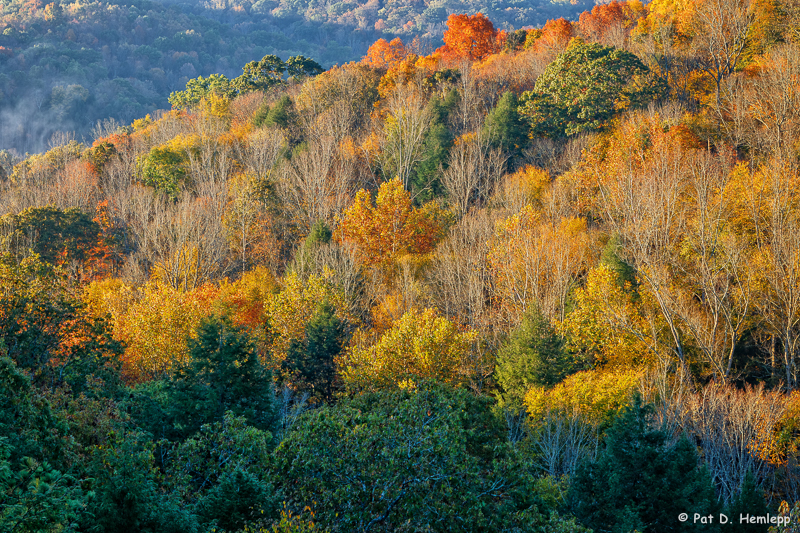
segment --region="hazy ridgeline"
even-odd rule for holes
[[[455,11],[484,12],[503,28],[543,25],[548,19],[563,16],[574,19],[591,4],[537,2],[502,5],[455,2],[431,6],[415,3],[296,2],[267,0],[235,2],[135,2],[122,4],[53,2],[16,0],[0,5],[0,149],[14,150],[17,155],[45,151],[54,132],[71,133],[77,139],[92,142],[91,130],[98,121],[112,118],[124,124],[159,109],[168,109],[167,96],[183,87],[189,79],[218,72],[234,78],[243,64],[271,53],[284,59],[299,54],[313,58],[326,67],[360,59],[377,38],[401,36],[409,42],[419,36],[423,47],[439,47],[447,15]]]

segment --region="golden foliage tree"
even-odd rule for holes
[[[123,375],[128,381],[135,382],[162,377],[188,362],[189,355],[188,340],[192,337],[203,318],[208,314],[210,305],[218,292],[214,284],[206,284],[187,292],[182,292],[157,281],[146,283],[140,290],[140,296],[118,320],[115,329],[115,336],[126,343],[127,347],[123,357]]]
[[[264,302],[265,317],[269,324],[272,335],[271,343],[269,347],[271,364],[277,368],[285,358],[292,342],[302,340],[305,334],[307,325],[323,302],[327,302],[336,312],[338,319],[345,321],[353,321],[346,313],[347,306],[342,293],[322,275],[311,275],[306,281],[295,273],[289,273],[283,281],[283,289],[271,296]]]
[[[354,246],[365,265],[392,265],[400,257],[411,254],[427,254],[444,234],[450,217],[432,202],[419,208],[413,206],[411,196],[404,188],[400,179],[396,178],[381,185],[373,206],[370,194],[365,190],[359,191],[353,204],[344,213],[335,232],[334,237],[337,241]]]
[[[413,386],[422,380],[434,380],[454,385],[467,385],[473,376],[474,366],[470,358],[473,343],[477,340],[477,334],[472,330],[461,331],[457,326],[431,309],[423,311],[411,310],[405,314],[372,345],[364,346],[358,343],[343,355],[340,363],[342,376],[347,387],[354,390],[371,390]]]
[[[489,255],[489,261],[494,274],[496,288],[495,297],[500,312],[513,324],[533,303],[551,320],[562,321],[568,295],[578,277],[586,267],[588,236],[585,220],[577,218],[563,218],[549,220],[531,206],[527,204],[521,211],[498,224]]]
[[[600,425],[610,423],[621,409],[629,404],[632,394],[638,387],[640,376],[636,371],[616,371],[612,372],[592,370],[575,373],[553,388],[534,387],[529,390],[524,400],[530,416],[534,419],[544,416],[550,410],[570,412],[576,411],[594,423]]]

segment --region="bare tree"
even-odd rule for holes
[[[639,153],[632,155],[621,168],[614,170],[619,173],[614,179],[601,184],[599,191],[604,216],[610,228],[624,240],[625,245],[619,252],[634,267],[659,308],[672,339],[672,352],[684,368],[688,364],[676,308],[677,295],[674,290],[668,266],[682,234],[685,221],[685,206],[681,200],[685,187],[685,152],[678,146],[662,147],[654,154]]]
[[[305,149],[295,152],[291,159],[278,167],[277,180],[277,190],[294,221],[302,228],[308,231],[317,220],[323,220],[332,225],[337,214],[350,204],[355,193],[356,187],[360,182],[361,168],[356,154],[341,150],[333,137],[328,135],[320,135],[310,141]]]
[[[773,480],[773,467],[770,461],[769,452],[773,436],[772,432],[786,411],[788,398],[779,391],[765,391],[763,384],[756,387],[748,386],[743,390],[713,382],[701,390],[683,397],[685,404],[674,411],[682,415],[682,427],[700,446],[703,458],[726,504],[739,494],[746,475],[750,471],[760,483],[769,488]]]
[[[797,209],[797,175],[792,167],[787,168],[778,161],[774,161],[764,169],[770,186],[769,197],[765,199],[753,194],[751,198],[754,225],[757,229],[757,243],[759,255],[763,265],[758,274],[763,288],[758,291],[754,302],[764,325],[775,336],[780,340],[786,385],[789,390],[796,389],[800,375],[798,360],[800,353],[800,214]],[[762,220],[763,207],[767,207],[767,218]]]
[[[250,267],[250,255],[258,235],[265,231],[259,225],[263,208],[259,201],[256,183],[245,175],[240,177],[229,184],[230,190],[230,200],[226,207],[223,223],[229,232],[229,241],[233,249],[238,252],[241,272],[245,272]]]
[[[694,13],[695,33],[692,41],[701,59],[700,68],[710,76],[715,83],[716,93],[716,107],[720,109],[723,80],[737,69],[747,45],[750,29],[756,17],[749,0],[704,0],[698,3]]]
[[[286,146],[285,134],[281,130],[274,128],[263,128],[250,133],[246,138],[240,158],[245,171],[260,180],[270,180],[272,171],[278,162],[280,157]]]
[[[231,143],[223,140],[223,136],[227,131],[229,125],[225,119],[209,115],[205,113],[199,113],[191,117],[190,123],[193,127],[193,133],[200,144],[195,147],[188,148],[185,152],[188,162],[191,186],[196,193],[206,182],[225,182],[233,172],[236,163],[234,157],[235,151]]]
[[[562,322],[567,311],[566,304],[569,293],[586,268],[588,237],[585,222],[579,219],[551,219],[544,217],[542,212],[526,206],[521,212],[506,219],[498,228],[491,242],[490,261],[496,288],[494,297],[507,326],[515,326],[531,306],[535,306],[552,322]]]
[[[379,159],[384,175],[390,177],[396,176],[400,178],[405,188],[409,190],[411,174],[416,164],[422,161],[425,136],[433,119],[433,115],[426,102],[422,93],[414,87],[409,85],[401,85],[393,92],[388,101],[386,110],[387,114],[383,127],[383,134],[381,138],[381,148]]]
[[[492,289],[492,278],[487,258],[489,243],[494,231],[496,212],[485,210],[475,210],[461,219],[438,246],[431,266],[427,271],[428,283],[432,286],[431,295],[432,303],[445,315],[453,318],[458,322],[488,333],[493,329],[488,316],[489,300]]]
[[[460,138],[450,152],[448,167],[441,175],[441,180],[448,194],[451,204],[455,207],[458,214],[465,214],[472,205],[482,206],[493,192],[494,186],[499,180],[505,165],[505,158],[500,150],[491,146],[490,140],[479,133],[475,133]]]
[[[588,459],[592,460],[596,458],[599,446],[599,440],[596,427],[587,421],[576,411],[548,409],[536,423],[529,422],[528,433],[529,444],[532,449],[535,466],[547,475],[557,479],[574,474],[580,461]]]
[[[63,169],[58,171],[50,187],[51,203],[63,209],[70,207],[76,207],[89,214],[93,213],[102,197],[97,178],[94,174],[90,172],[83,161],[73,160],[66,164]]]
[[[455,112],[451,114],[450,121],[455,132],[459,135],[472,131],[477,131],[481,129],[487,111],[482,100],[481,87],[470,64],[466,62],[459,67],[460,75],[456,84],[459,100]],[[500,97],[495,94],[492,98]]]
[[[760,127],[758,133],[757,140],[767,145],[768,151],[781,161],[788,159],[800,134],[800,47],[795,43],[788,43],[770,50],[765,63],[765,67],[752,82],[752,86],[745,96],[749,114]]]
[[[701,151],[687,161],[688,176],[686,191],[687,203],[689,207],[688,219],[680,247],[681,253],[675,255],[672,262],[675,279],[674,285],[680,287],[675,292],[675,313],[679,317],[682,328],[692,340],[717,379],[723,381],[730,379],[735,351],[746,328],[750,323],[750,312],[755,284],[749,252],[742,236],[729,229],[729,216],[732,194],[727,186],[731,172],[731,159],[723,155],[717,156]]]
[[[161,198],[156,198],[145,189],[131,198],[132,208],[130,226],[135,238],[135,251],[131,259],[137,266],[128,269],[151,271],[164,282],[179,290],[189,290],[206,282],[223,276],[231,266],[227,260],[228,244],[222,221],[226,201],[227,191],[217,185],[208,183],[203,186],[197,199],[188,197],[175,204]]]

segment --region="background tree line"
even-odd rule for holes
[[[92,139],[103,134],[95,130],[97,123],[111,118],[123,125],[158,109],[168,108],[167,95],[183,87],[189,79],[219,73],[234,78],[240,66],[269,54],[284,58],[300,55],[312,57],[327,67],[360,58],[373,41],[383,36],[419,37],[422,42],[440,43],[446,17],[454,11],[467,9],[491,14],[505,27],[543,24],[549,18],[564,16],[574,18],[589,5],[552,2],[497,5],[484,3],[449,5],[335,2],[184,2],[80,3],[13,0],[0,6],[0,149],[13,150],[18,156],[48,150],[51,137],[58,132],[72,133],[74,137]]]

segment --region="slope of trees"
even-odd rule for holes
[[[298,55],[313,58],[326,67],[360,58],[374,40],[402,36],[410,43],[416,37],[418,50],[440,44],[447,16],[455,10],[469,9],[489,14],[500,27],[543,24],[550,17],[564,16],[574,19],[589,3],[546,2],[525,4],[458,3],[430,6],[426,3],[326,2],[251,0],[224,2],[161,2],[141,1],[120,3],[14,0],[0,5],[0,149],[13,150],[19,155],[48,150],[53,134],[72,134],[77,138],[93,138],[109,133],[109,126],[128,123],[155,110],[168,108],[167,96],[199,76],[208,77],[218,73],[231,78],[238,76],[240,67],[270,54],[286,59]]]
[[[790,5],[653,2],[598,5],[574,23],[558,18],[533,29],[506,31],[478,13],[451,17],[444,48],[425,50],[398,40],[375,41],[362,60],[321,71],[303,58],[244,61],[243,77],[195,76],[174,93],[174,110],[145,117],[85,145],[72,141],[4,167],[0,203],[0,518],[18,530],[37,530],[43,522],[63,531],[411,531],[686,531],[696,525],[678,521],[679,512],[796,515],[800,494],[800,283],[798,67],[798,27]]]

